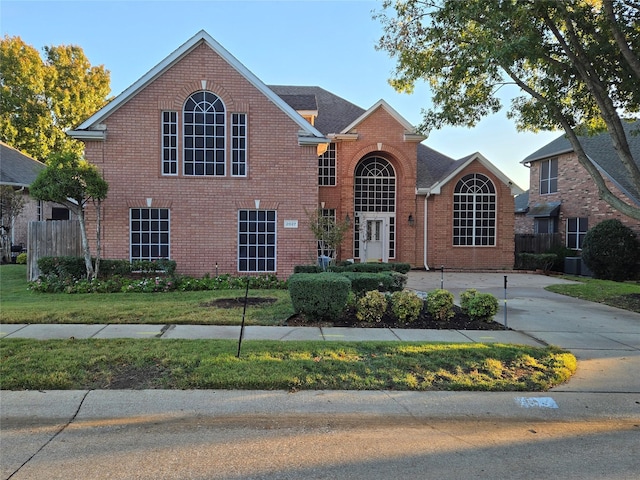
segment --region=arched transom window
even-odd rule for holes
[[[380,157],[375,156],[364,159],[357,165],[355,173],[355,212],[395,212],[395,173],[392,166],[388,161]]]
[[[225,107],[221,99],[213,93],[206,91],[200,91],[193,94],[186,100],[183,110],[184,158],[184,175],[209,176],[225,176]]]
[[[456,185],[454,193],[453,232],[453,244],[457,246],[495,246],[496,232],[496,196],[494,184],[484,175],[475,173],[464,176]]]

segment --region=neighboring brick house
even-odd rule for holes
[[[45,167],[45,165],[3,142],[0,142],[0,185],[10,186],[24,195],[25,205],[19,216],[15,218],[9,232],[11,245],[15,246],[14,255],[20,248],[24,248],[27,244],[28,224],[31,221],[59,219],[69,219],[69,210],[61,206],[48,202],[41,202],[29,197],[29,187]]]
[[[351,229],[338,253],[341,259],[406,262],[415,267],[430,266],[465,269],[512,268],[514,257],[513,195],[522,191],[480,154],[455,161],[419,143],[426,139],[383,100],[365,110],[319,87],[266,86],[204,31],[199,32],[110,103],[69,134],[85,142],[87,159],[98,167],[111,187],[104,205],[103,254],[105,258],[151,259],[169,257],[177,261],[178,271],[185,274],[274,272],[283,278],[291,274],[295,265],[315,263],[319,252],[308,224],[308,212],[322,208],[322,214],[349,221]]]
[[[587,230],[604,220],[617,218],[640,235],[640,222],[624,215],[599,198],[597,187],[589,174],[579,162],[568,139],[563,135],[527,157],[521,162],[530,168],[530,190],[516,199],[516,203],[521,209],[516,208],[516,233],[560,233],[562,244],[569,248],[579,250]],[[613,148],[611,138],[607,133],[579,138],[588,157],[601,172],[610,190],[631,205],[640,206],[640,193],[629,180],[626,171]],[[628,141],[634,158],[640,163],[640,135],[632,133],[640,128],[640,122],[625,123]],[[528,197],[526,214],[522,214],[525,195]]]

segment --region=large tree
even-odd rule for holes
[[[75,153],[71,152],[52,154],[47,160],[47,168],[41,171],[35,181],[30,187],[30,194],[38,200],[55,202],[69,208],[79,219],[83,252],[88,280],[92,280],[98,275],[100,262],[101,246],[100,240],[101,236],[101,211],[102,201],[106,199],[108,191],[108,184],[102,177],[96,166],[91,164]],[[97,248],[95,268],[93,265],[86,227],[86,207],[89,202],[94,204],[96,215],[96,244]]]
[[[110,74],[103,66],[92,66],[80,47],[72,45],[50,46],[44,48],[44,60],[35,48],[26,44],[18,37],[5,36],[0,42],[0,140],[43,162],[51,152],[73,151],[80,154],[83,148],[82,143],[67,136],[65,131],[76,126],[105,104],[110,91]]]
[[[580,162],[594,179],[601,198],[626,215],[640,220],[640,208],[630,205],[610,191],[597,167],[588,159],[579,141],[579,135],[608,131],[612,145],[638,191],[640,191],[640,159],[633,159],[623,127],[624,118],[637,116],[640,109],[640,1],[631,0],[385,0],[382,12],[375,15],[385,30],[377,46],[397,59],[396,69],[390,82],[399,91],[411,92],[417,81],[426,80],[433,93],[433,108],[424,111],[423,131],[447,125],[475,126],[480,119],[501,109],[500,89],[506,85],[516,85],[522,93],[512,100],[508,114],[520,130],[563,129]]]

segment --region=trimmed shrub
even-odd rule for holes
[[[515,269],[524,270],[541,270],[545,272],[551,271],[553,267],[558,261],[558,255],[551,253],[541,254],[521,253],[516,255],[516,260]]]
[[[469,289],[460,294],[461,306],[462,312],[468,315],[473,320],[489,321],[493,319],[498,310],[498,301],[496,297],[489,293],[480,293],[475,289]]]
[[[288,287],[295,313],[303,314],[313,319],[331,319],[341,316],[346,306],[351,286],[350,280],[343,275],[329,272],[323,272],[317,274],[301,273],[290,275],[288,282]]]
[[[417,320],[423,307],[424,303],[420,297],[414,292],[407,290],[393,292],[390,297],[391,309],[394,315],[401,323],[408,324]]]
[[[411,267],[409,263],[350,263],[341,267],[331,266],[330,271],[356,272],[371,273],[376,273],[394,271],[405,274],[408,273]]]
[[[365,294],[357,300],[356,307],[356,317],[359,321],[369,323],[378,323],[382,320],[383,316],[387,309],[388,304],[386,295],[376,290],[365,292]]]
[[[408,277],[400,273],[392,271],[385,271],[377,273],[351,272],[347,272],[339,273],[351,281],[351,290],[358,296],[363,296],[367,291],[377,290],[393,292],[402,290],[405,286]]]
[[[26,264],[27,262],[27,254],[23,252],[23,253],[18,254],[16,258],[16,264]]]
[[[603,221],[589,230],[585,236],[582,249],[582,258],[586,265],[593,273],[596,278],[618,281],[622,281],[635,278],[638,273],[638,262],[640,258],[640,245],[634,232],[617,219]]]
[[[460,296],[460,305],[461,309],[464,313],[468,315],[469,305],[471,301],[479,292],[474,288],[470,288],[460,293],[459,298]]]
[[[320,273],[323,271],[321,267],[317,265],[296,265],[294,268],[294,274],[297,273]]]
[[[426,307],[429,314],[435,319],[439,321],[444,321],[448,320],[454,316],[454,295],[446,290],[441,289],[437,289],[427,293]]]

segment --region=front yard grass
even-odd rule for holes
[[[569,379],[576,369],[576,359],[572,354],[555,348],[539,348],[517,345],[487,344],[432,344],[397,342],[311,342],[244,341],[241,357],[236,359],[237,342],[229,340],[176,340],[160,339],[76,340],[4,339],[0,340],[0,388],[5,390],[94,389],[209,389],[308,390],[320,389],[345,390],[417,390],[544,391]]]
[[[128,293],[52,294],[29,291],[25,265],[1,265],[0,270],[0,323],[52,323],[119,324],[125,323],[140,324],[202,324],[237,325],[241,323],[243,307],[241,302],[235,308],[218,308],[209,304],[215,299],[244,297],[245,290],[232,290],[154,293]],[[275,298],[275,303],[262,305],[258,308],[247,307],[245,321],[246,325],[279,325],[294,313],[288,290],[249,290],[249,296]]]
[[[640,313],[640,283],[631,281],[625,282],[617,282],[586,277],[564,276],[563,278],[579,282],[575,284],[556,284],[545,287],[552,292],[603,304],[635,312]]]

